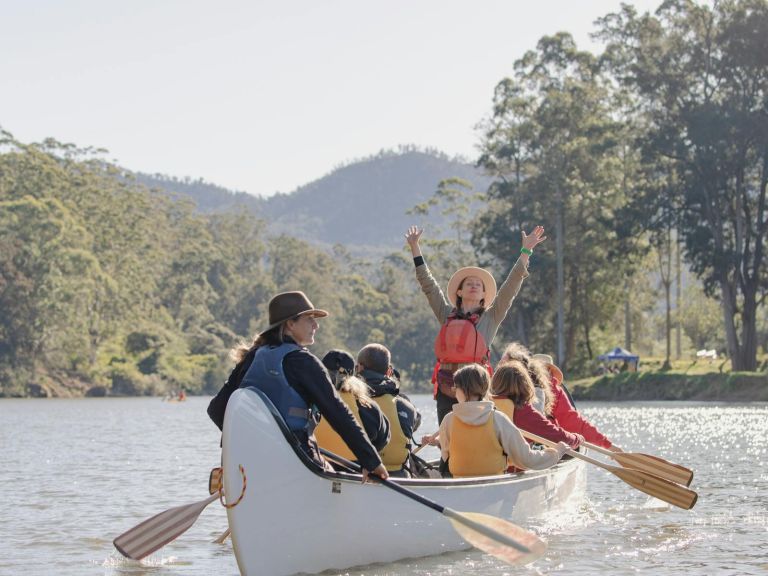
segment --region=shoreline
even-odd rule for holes
[[[691,375],[676,373],[650,372],[633,372],[597,378],[591,381],[576,381],[569,388],[575,400],[620,402],[625,401],[709,401],[742,402],[768,402],[768,374],[760,372],[710,373]]]

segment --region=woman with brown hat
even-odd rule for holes
[[[318,462],[323,463],[314,437],[315,415],[317,410],[341,436],[362,467],[365,481],[369,472],[386,479],[388,474],[376,450],[347,406],[339,397],[321,361],[305,348],[313,343],[318,324],[316,319],[328,316],[326,311],[315,308],[304,293],[296,291],[278,294],[269,301],[269,327],[257,336],[252,344],[238,347],[233,354],[240,363],[252,354],[252,359],[239,387],[255,387],[266,394],[278,410],[306,453]]]
[[[433,394],[437,402],[438,419],[439,423],[457,402],[453,385],[453,372],[470,363],[477,363],[486,367],[490,373],[490,347],[500,324],[504,319],[524,280],[528,276],[527,265],[534,248],[546,239],[543,226],[536,226],[530,236],[522,231],[522,247],[518,258],[505,281],[497,291],[495,279],[488,271],[475,267],[462,268],[453,274],[447,285],[447,298],[430,272],[422,255],[419,242],[423,231],[412,225],[405,235],[413,256],[418,281],[437,319],[442,326],[435,342],[435,352],[437,359],[432,381],[434,386]]]

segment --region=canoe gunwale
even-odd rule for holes
[[[502,484],[535,477],[535,476],[551,474],[553,470],[579,461],[568,457],[556,465],[547,469],[472,478],[442,478],[438,479],[426,478],[390,478],[399,484],[423,487],[435,486],[444,487],[460,487]],[[270,413],[280,431],[299,460],[307,469],[315,475],[329,480],[360,483],[361,479],[361,474],[338,471],[328,471],[314,460],[302,449],[296,436],[290,431],[281,415],[269,398],[260,389],[250,386],[245,389],[256,393]]]

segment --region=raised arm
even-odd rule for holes
[[[419,240],[424,230],[412,225],[406,233],[405,237],[413,256],[417,279],[424,293],[435,316],[440,323],[444,322],[452,307],[428,269],[421,252]]]
[[[507,277],[500,287],[495,300],[488,309],[489,315],[495,325],[492,331],[494,336],[496,327],[503,321],[507,313],[519,291],[523,281],[528,276],[527,269],[529,259],[535,247],[546,239],[543,226],[536,226],[530,234],[522,230],[522,245],[518,259]]]

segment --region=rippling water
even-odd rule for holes
[[[205,414],[207,398],[190,398],[186,403],[166,403],[157,398],[0,401],[0,489],[4,495],[0,504],[0,575],[124,575],[147,576],[238,574],[230,544],[218,545],[211,543],[226,527],[226,514],[218,504],[211,504],[188,532],[141,563],[125,560],[112,548],[111,539],[148,517],[168,508],[205,499],[209,470],[219,462],[219,432]],[[526,574],[633,574],[640,571],[661,575],[692,574],[766,574],[768,567],[768,404],[650,403],[625,404],[582,403],[579,408],[619,444],[634,451],[657,454],[696,470],[692,486],[700,496],[695,509],[683,512],[638,492],[611,474],[590,466],[586,501],[576,503],[568,513],[527,526],[549,540],[548,554],[530,566],[512,569],[476,550],[347,571],[349,575]],[[424,433],[436,430],[433,402],[426,396],[413,397],[425,416]]]

